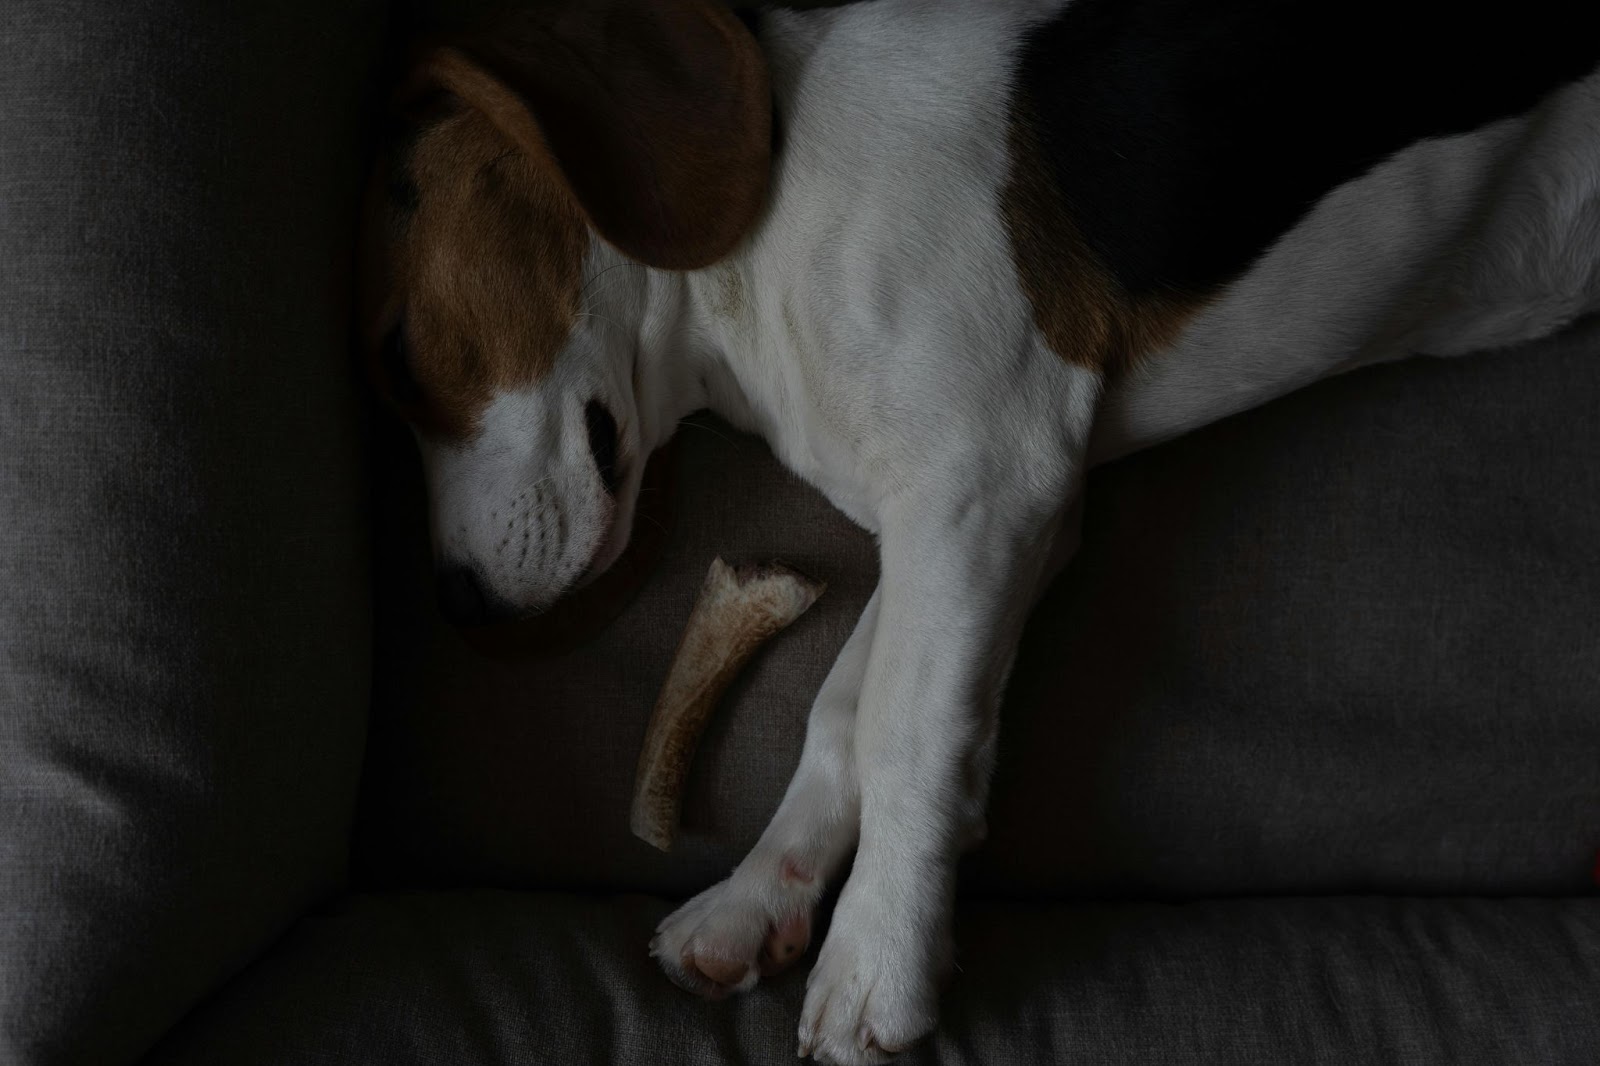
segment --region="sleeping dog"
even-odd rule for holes
[[[804,953],[818,896],[854,850],[855,859],[809,981],[798,1033],[800,1053],[835,1063],[880,1062],[931,1030],[949,942],[955,859],[982,834],[1000,696],[1029,605],[1074,549],[1077,495],[1087,468],[1358,365],[1416,354],[1448,356],[1514,344],[1555,330],[1600,304],[1600,32],[1590,4],[1529,0],[1485,14],[1442,0],[1352,0],[1336,5],[1237,0],[893,0],[739,18],[708,0],[546,0],[490,33],[426,51],[403,88],[372,232],[380,246],[364,319],[377,382],[416,430],[428,481],[443,608],[465,622],[535,611],[604,570],[626,547],[645,460],[690,412],[706,408],[765,438],[779,458],[879,540],[882,579],[815,701],[798,770],[767,831],[735,872],[664,920],[650,949],[674,982],[709,997],[744,991]]]

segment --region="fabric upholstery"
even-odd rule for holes
[[[1296,892],[1565,893],[1587,889],[1600,840],[1600,614],[1593,609],[1600,583],[1600,322],[1521,352],[1370,367],[1094,472],[1089,482],[1083,552],[1034,613],[1005,706],[988,842],[966,864],[968,895],[1035,898]],[[387,451],[381,592],[392,597],[379,634],[377,693],[359,841],[365,874],[383,884],[550,886],[688,894],[723,876],[760,834],[796,763],[809,702],[876,580],[874,545],[751,440],[710,422],[679,432],[676,516],[659,570],[626,613],[594,644],[557,657],[487,658],[431,616],[422,498],[407,440]],[[778,557],[831,584],[815,608],[760,656],[714,720],[691,772],[681,845],[665,856],[629,837],[626,813],[643,726],[706,565],[718,552],[733,560]]]
[[[0,1059],[10,1066],[126,1063],[343,879],[369,684],[370,594],[359,403],[348,347],[348,314],[362,103],[381,28],[381,4],[11,1],[0,23]]]
[[[1440,1066],[1591,1063],[1600,1057],[1600,899],[1503,901],[1344,899],[1280,899],[1168,905],[974,907],[957,924],[960,972],[946,995],[941,1024],[932,1040],[898,1061],[906,1066],[1029,1063],[1153,1064]],[[643,948],[668,905],[643,897],[602,898],[503,893],[423,894],[355,897],[334,911],[310,917],[279,947],[173,1034],[146,1066],[435,1066],[535,1066],[582,1063],[652,1066],[793,1063],[804,979],[797,970],[730,1001],[706,1003],[669,985]]]

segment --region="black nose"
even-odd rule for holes
[[[617,465],[618,431],[615,420],[606,407],[597,400],[592,400],[585,407],[585,418],[590,449],[601,479],[608,494],[615,495],[621,482],[621,475]]]
[[[439,572],[437,579],[437,593],[440,610],[446,619],[456,625],[481,625],[508,616],[508,612],[491,596],[486,593],[474,570],[464,566],[447,566]]]

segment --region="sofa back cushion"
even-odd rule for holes
[[[381,4],[12,1],[0,23],[0,1063],[20,1065],[126,1063],[345,875],[348,821],[359,764],[369,677],[370,598],[358,391],[348,352],[349,257],[360,185],[359,116],[381,28]]]

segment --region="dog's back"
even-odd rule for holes
[[[1096,427],[1095,458],[1109,458],[1271,399],[1344,368],[1415,354],[1454,355],[1503,346],[1551,332],[1600,306],[1600,21],[1593,7],[1540,1],[1487,14],[1445,4],[1345,4],[1332,11],[1307,5],[1088,0],[1034,35],[1032,48],[1053,40],[1073,74],[1035,74],[1036,81],[1096,101],[1094,112],[1068,107],[1064,127],[1091,141],[1100,165],[1067,180],[1092,244],[1135,298],[1153,291],[1185,293],[1191,313],[1171,342],[1140,353],[1132,380],[1113,380]],[[1070,17],[1099,11],[1108,25],[1069,41]],[[1115,110],[1130,117],[1135,132],[1094,120]],[[1122,108],[1105,99],[1114,84],[1125,88]],[[1096,93],[1084,84],[1102,70]],[[1057,157],[1058,174],[1076,165]]]

